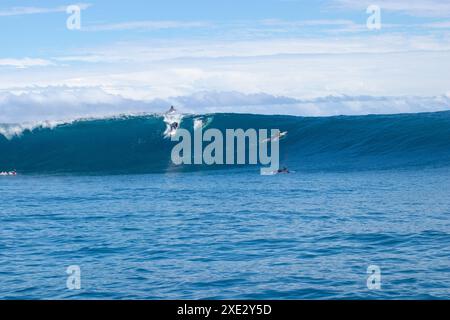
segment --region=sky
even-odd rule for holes
[[[450,1],[438,0],[253,0],[239,1],[177,0],[155,1],[133,0],[123,1],[89,0],[85,2],[0,0],[0,123],[62,119],[139,112],[161,112],[173,103],[184,112],[248,112],[320,116],[327,115],[437,111],[450,109]],[[72,17],[66,8],[75,4],[80,10],[80,29],[69,29],[66,21]],[[380,29],[367,28],[367,20],[372,15],[366,8],[376,5],[380,10]]]

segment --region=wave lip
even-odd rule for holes
[[[280,152],[281,164],[298,171],[319,170],[372,170],[396,168],[450,166],[450,112],[386,115],[319,117],[274,116],[247,114],[208,114],[208,128],[216,128],[224,132],[228,129],[278,129],[289,132],[288,136],[282,140]],[[175,143],[164,137],[166,123],[161,115],[133,115],[105,118],[58,122],[45,122],[23,125],[0,125],[0,171],[9,171],[15,169],[20,173],[30,173],[117,174],[183,171],[214,169],[227,169],[231,166],[176,166],[171,163],[170,154]],[[206,116],[187,115],[183,119],[181,127],[192,131],[197,120]]]

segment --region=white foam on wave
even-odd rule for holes
[[[183,118],[183,115],[178,113],[172,112],[170,113],[168,113],[164,114],[164,121],[166,124],[166,129],[164,133],[164,136],[167,138],[173,135],[173,134],[177,132],[171,128],[171,125],[176,122],[179,127]]]
[[[124,114],[92,117],[78,118],[62,120],[51,120],[31,122],[27,122],[16,124],[0,124],[0,135],[2,135],[9,140],[13,139],[13,138],[22,136],[23,133],[27,131],[32,131],[38,129],[53,129],[61,125],[65,125],[70,124],[77,122],[83,122],[101,120],[125,119],[130,118],[146,116],[151,117],[160,117],[161,115],[153,113],[132,113],[128,114]]]
[[[0,135],[2,135],[9,140],[13,139],[15,137],[19,137],[26,131],[32,131],[39,128],[46,129],[53,129],[59,125],[69,123],[68,121],[43,121],[41,122],[28,123],[18,124],[4,124],[0,125]]]
[[[197,130],[203,127],[203,120],[201,119],[194,119],[194,130]]]

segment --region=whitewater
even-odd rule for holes
[[[444,167],[450,165],[450,112],[412,114],[320,117],[308,117],[243,114],[186,115],[182,118],[177,116],[182,128],[193,131],[200,118],[207,118],[208,127],[218,129],[224,133],[226,129],[278,129],[290,133],[280,146],[282,164],[291,166],[294,170],[361,170],[415,167]],[[210,169],[232,169],[234,166],[174,166],[170,159],[171,151],[175,143],[167,139],[167,116],[152,114],[121,116],[106,118],[83,119],[67,122],[47,122],[31,125],[0,124],[0,171],[9,171],[15,169],[23,174],[30,173],[114,174],[201,170]]]
[[[261,176],[259,166],[195,165],[174,166],[170,157],[174,142],[164,136],[167,126],[163,115],[145,114],[37,123],[28,125],[0,124],[0,171],[17,170],[18,176],[0,176],[0,298],[13,299],[448,299],[450,290],[450,198],[447,193],[450,185],[450,112],[411,114],[319,117],[221,113],[184,115],[180,126],[191,131],[201,126],[220,129],[278,129],[289,132],[280,142],[280,164],[289,168],[291,174]],[[73,265],[79,266],[82,277],[80,290],[71,291],[66,288],[67,268]],[[367,267],[377,265],[381,271],[381,290],[369,290],[367,286]]]

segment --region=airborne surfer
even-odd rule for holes
[[[175,122],[170,123],[170,131],[173,132],[177,130],[179,126],[179,123],[177,121],[173,121]],[[167,114],[171,114],[176,113],[176,110],[173,105],[172,105],[167,113]]]
[[[174,113],[176,112],[176,108],[175,110],[174,106],[171,106],[169,110],[168,109],[167,114]]]
[[[171,131],[175,131],[177,130],[179,125],[178,122],[175,122],[171,123],[170,127]]]

